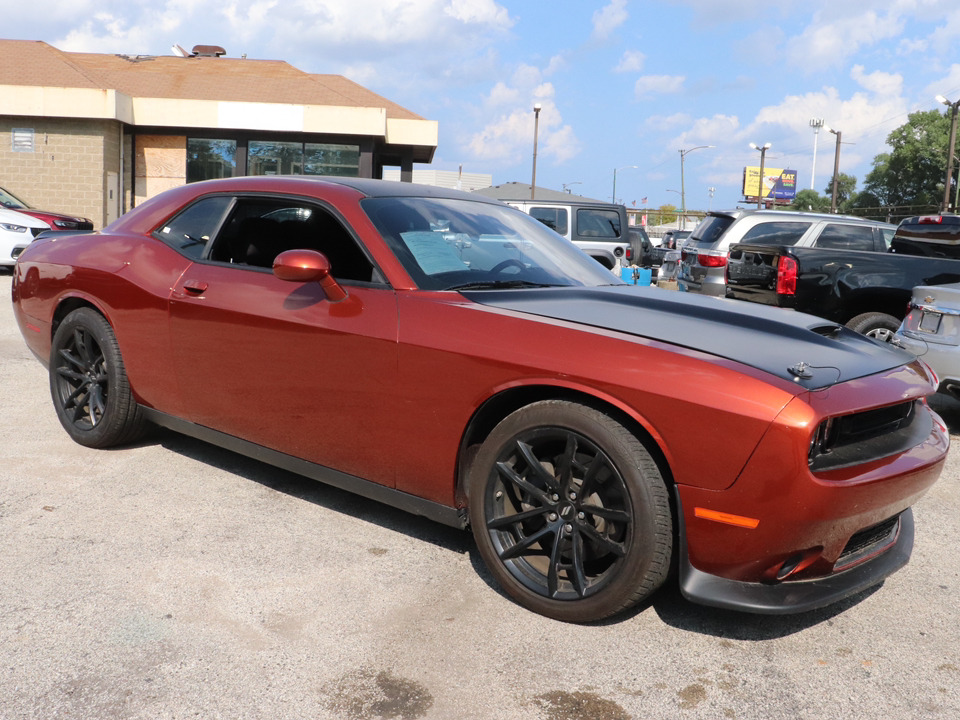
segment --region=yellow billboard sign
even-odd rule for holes
[[[760,167],[744,167],[743,196],[757,198],[758,194],[763,198],[792,201],[796,194],[796,182],[797,174],[795,170],[769,167],[764,167],[762,187],[761,192]]]

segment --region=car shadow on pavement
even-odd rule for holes
[[[831,623],[833,618],[860,603],[882,588],[883,582],[824,608],[796,614],[780,615],[763,615],[715,608],[694,604],[682,596],[674,575],[653,599],[653,609],[664,623],[675,628],[710,636],[742,641],[764,641],[786,637],[823,623]]]
[[[479,578],[495,592],[505,598],[510,599],[490,573],[476,547],[471,534],[346,491],[170,430],[157,428],[140,444],[145,445],[157,444],[170,451],[257,483],[264,487],[432,544],[458,554],[466,555]],[[675,568],[662,587],[651,598],[616,616],[591,624],[601,626],[620,624],[652,609],[665,624],[678,629],[733,640],[762,641],[788,636],[832,619],[876,592],[883,583],[823,609],[792,615],[759,615],[696,605],[681,595]],[[960,403],[956,403],[956,428],[960,429]]]
[[[460,554],[465,554],[474,547],[471,534],[404,511],[222,448],[166,429],[155,428],[143,444],[157,444],[173,452],[257,483],[267,488],[364,521],[419,539]]]

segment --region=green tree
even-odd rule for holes
[[[812,189],[804,189],[797,192],[793,203],[787,207],[788,210],[797,211],[805,211],[822,212],[829,211],[830,207],[830,199],[821,195],[816,191]]]
[[[907,123],[889,133],[887,143],[891,148],[891,152],[878,154],[873,161],[873,168],[866,176],[863,193],[857,199],[857,205],[864,207],[863,203],[876,201],[876,205],[937,205],[942,199],[950,121],[948,115],[936,109],[909,114]]]
[[[857,180],[854,176],[839,172],[837,180],[837,208],[839,212],[846,212],[851,209],[853,200],[857,194],[856,191]],[[833,182],[832,176],[824,191],[826,197],[828,210],[832,202]]]
[[[673,222],[677,219],[678,215],[676,206],[672,204],[666,204],[660,206],[657,210],[658,220],[657,224],[668,224]]]

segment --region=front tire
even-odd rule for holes
[[[891,342],[901,323],[894,316],[879,312],[871,312],[859,315],[850,320],[846,325],[851,330],[883,342]]]
[[[519,409],[500,423],[481,446],[468,479],[469,514],[473,533],[484,561],[504,590],[520,604],[542,615],[569,622],[590,622],[616,614],[649,597],[663,582],[669,570],[672,547],[672,521],[667,490],[656,463],[637,438],[611,417],[595,409],[567,401],[543,401]]]
[[[104,448],[130,442],[141,436],[146,428],[146,422],[132,394],[116,339],[112,329],[102,315],[89,308],[80,308],[67,315],[54,334],[49,365],[51,395],[60,423],[75,442],[88,447]]]

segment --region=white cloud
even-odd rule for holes
[[[646,57],[643,52],[629,50],[625,51],[619,63],[614,69],[615,72],[642,72]]]
[[[619,27],[627,20],[628,16],[626,9],[627,0],[612,0],[609,4],[603,8],[595,12],[592,17],[593,27],[593,32],[591,37],[596,40],[602,40],[607,38]]]
[[[865,74],[863,65],[855,65],[851,71],[851,77],[863,88],[877,95],[901,96],[903,87],[903,79],[902,75],[876,71],[870,74]]]
[[[788,39],[786,43],[786,57],[791,64],[809,73],[838,66],[848,58],[856,54],[862,47],[884,42],[896,37],[903,31],[904,21],[898,9],[892,9],[882,16],[873,10],[868,10],[855,15],[840,17],[833,11],[819,12],[814,15],[813,22],[798,36]]]
[[[466,141],[464,150],[478,160],[495,161],[508,167],[525,161],[527,153],[532,153],[534,126],[533,103],[540,102],[538,145],[538,156],[558,164],[570,159],[580,152],[581,145],[572,127],[564,123],[555,99],[556,92],[552,83],[542,81],[542,73],[535,67],[524,65],[515,70],[510,86],[502,82],[496,84],[484,101],[486,112],[496,112],[495,117]]]
[[[683,113],[676,113],[669,116],[649,116],[644,124],[651,129],[657,131],[669,131],[676,127],[690,124],[693,119],[689,114]]]
[[[740,127],[739,117],[720,114],[716,114],[711,117],[707,117],[696,119],[688,130],[682,133],[669,144],[678,148],[701,145],[712,145],[719,146],[729,141],[730,138],[736,136]]]
[[[467,23],[498,25],[505,27],[510,27],[513,23],[507,10],[492,0],[451,0],[450,4],[443,10],[446,14],[462,22]]]
[[[960,64],[953,64],[944,76],[928,84],[920,94],[921,99],[928,99],[932,101],[937,95],[946,95],[949,100],[954,101],[960,99],[960,94],[957,90],[960,86]]]
[[[654,94],[675,94],[681,92],[686,77],[683,76],[653,75],[641,76],[636,82],[634,88],[637,99],[642,99]]]

